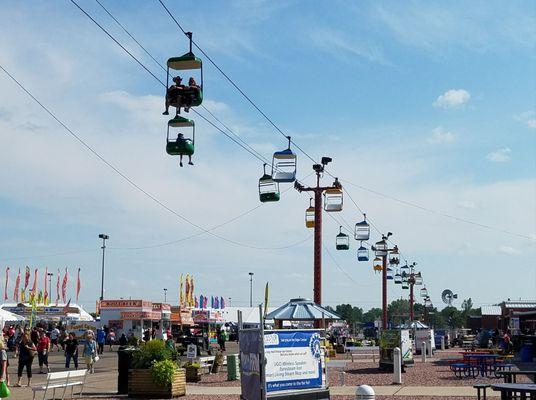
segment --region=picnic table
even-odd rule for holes
[[[504,382],[507,383],[517,383],[516,380],[517,375],[525,375],[529,377],[529,378],[532,377],[533,382],[536,382],[536,370],[526,370],[524,371],[499,371],[498,370],[497,375],[501,376],[501,374],[504,378]]]
[[[476,353],[478,354],[464,354],[464,360],[468,362],[472,366],[474,367],[477,373],[476,375],[480,374],[482,377],[487,376],[488,372],[491,372],[492,369],[495,370],[494,366],[497,359],[501,358],[503,356],[493,354]]]
[[[501,391],[501,400],[510,400],[515,396],[521,400],[536,399],[536,384],[526,384],[508,383],[503,384],[492,384],[491,386],[494,391]],[[528,394],[531,397],[527,397]]]

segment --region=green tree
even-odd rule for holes
[[[373,322],[380,318],[382,314],[382,310],[379,308],[371,308],[371,309],[364,313],[363,316],[362,322],[364,323],[368,323]]]
[[[388,306],[388,318],[394,325],[398,325],[405,322],[409,321],[410,309],[409,300],[403,299],[399,299],[391,302]]]
[[[352,326],[356,323],[361,323],[363,316],[363,310],[358,307],[354,307],[349,304],[336,305],[335,312],[348,322],[349,325]]]
[[[460,312],[456,307],[448,306],[443,309],[440,313],[444,320],[446,325],[445,327],[458,328],[462,328],[465,324],[465,319],[462,312]]]

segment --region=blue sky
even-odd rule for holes
[[[201,46],[277,124],[313,157],[328,155],[335,159],[329,170],[341,178],[354,199],[382,231],[394,231],[393,238],[409,261],[418,261],[435,304],[439,305],[440,292],[447,287],[478,304],[492,304],[510,298],[535,298],[536,279],[536,174],[536,10],[532,2],[279,2],[238,0],[226,2],[167,2],[172,12]],[[81,301],[91,309],[100,291],[100,254],[98,233],[110,234],[106,290],[108,297],[142,297],[160,301],[165,286],[171,300],[178,298],[175,288],[179,273],[195,273],[200,293],[231,297],[235,305],[248,303],[248,271],[255,271],[255,293],[259,302],[265,281],[271,282],[274,305],[294,296],[312,296],[312,242],[302,220],[309,199],[290,189],[279,203],[265,205],[214,232],[249,246],[273,248],[304,241],[288,249],[260,250],[236,246],[206,234],[176,244],[141,250],[125,249],[168,242],[199,232],[132,188],[73,139],[0,72],[0,178],[0,257],[3,267],[82,267],[83,285]],[[0,62],[100,154],[168,206],[207,229],[257,206],[256,182],[261,173],[261,163],[198,118],[195,167],[179,169],[177,160],[164,154],[165,119],[162,115],[163,88],[69,2],[3,2],[0,6]],[[265,157],[286,146],[284,141],[205,59],[205,105]],[[335,252],[333,242],[339,225],[326,215],[325,243],[338,265],[324,254],[324,303],[349,302],[367,308],[380,304],[379,282],[370,265],[355,262],[356,242],[349,252]],[[187,51],[187,42],[157,1],[101,1],[160,62]],[[165,74],[117,26],[94,1],[79,0],[82,5],[162,80]],[[453,220],[372,193],[363,187],[436,211],[497,228],[492,230]],[[335,218],[353,225],[361,216],[347,197],[344,211]],[[299,153],[299,177],[310,175],[312,163]],[[391,288],[390,299],[406,295],[398,288]],[[523,234],[530,239],[506,234],[502,230]],[[40,257],[74,250],[81,253]]]

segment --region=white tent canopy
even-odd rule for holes
[[[5,322],[21,322],[27,320],[22,316],[21,316],[0,308],[0,320],[4,321]]]

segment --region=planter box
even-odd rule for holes
[[[201,369],[199,368],[186,368],[186,382],[199,382],[201,379]]]
[[[137,398],[148,399],[152,398],[163,399],[169,399],[184,396],[186,395],[186,375],[185,370],[180,368],[175,371],[173,383],[167,386],[161,386],[154,383],[149,369],[133,369],[129,370],[128,389],[128,398]]]

